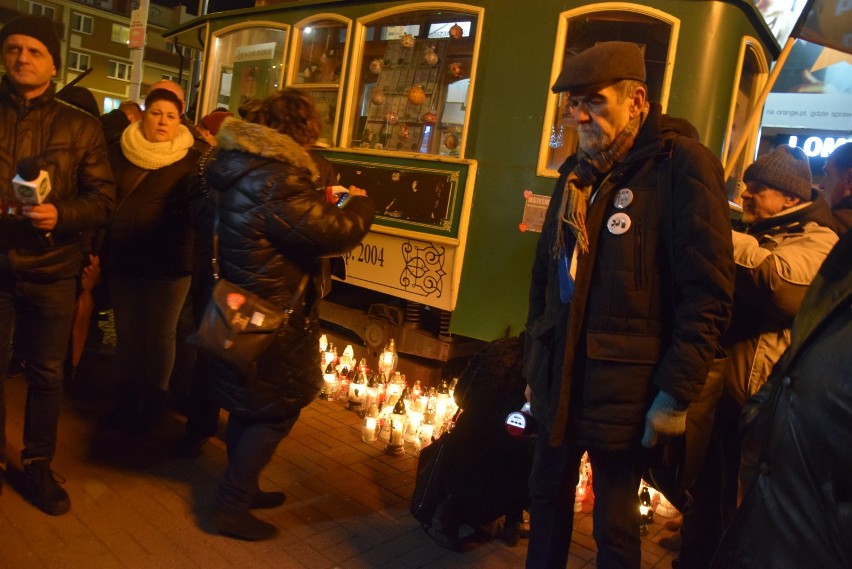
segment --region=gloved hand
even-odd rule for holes
[[[645,428],[641,443],[645,448],[653,448],[660,442],[670,437],[681,435],[685,432],[686,424],[686,412],[688,404],[679,401],[664,391],[659,391],[646,415]]]

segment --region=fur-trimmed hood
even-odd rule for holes
[[[319,175],[317,167],[307,150],[296,142],[293,138],[268,127],[234,118],[227,118],[222,124],[216,138],[220,148],[240,151],[255,155],[288,163],[295,167],[307,169],[311,174],[313,180]]]

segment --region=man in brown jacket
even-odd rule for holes
[[[107,160],[103,134],[97,118],[55,99],[52,80],[61,66],[60,43],[54,22],[43,16],[22,15],[4,24],[0,36],[6,73],[0,83],[0,179],[4,180],[3,200],[7,204],[0,217],[0,485],[5,467],[5,402],[2,391],[9,363],[11,340],[15,326],[26,366],[27,392],[22,459],[25,498],[47,514],[62,515],[70,510],[69,496],[56,482],[50,467],[55,453],[63,377],[63,364],[68,346],[76,294],[76,283],[84,261],[81,232],[105,224],[114,204],[115,185]],[[41,204],[15,204],[10,184],[22,162],[33,164],[36,171],[47,176],[51,189]]]

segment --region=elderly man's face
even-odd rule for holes
[[[750,181],[742,193],[743,210],[742,221],[749,225],[769,218],[799,203],[800,199],[768,187],[758,182]]]
[[[11,34],[4,42],[2,48],[6,73],[15,89],[26,98],[35,98],[47,90],[52,77],[56,75],[56,70],[53,59],[46,46],[39,40],[30,36],[19,34]]]
[[[620,100],[620,94],[615,86],[609,86],[588,94],[569,94],[566,107],[576,124],[579,137],[579,147],[589,153],[599,152],[609,147],[618,135],[627,127],[628,123],[640,113],[645,104],[645,92],[643,88],[637,88],[633,96],[627,96]]]

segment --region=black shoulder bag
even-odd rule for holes
[[[219,211],[217,204],[214,225],[212,266],[215,285],[197,331],[186,340],[207,355],[232,367],[246,378],[254,376],[258,359],[269,349],[278,332],[288,325],[293,313],[305,291],[309,278],[307,274],[303,275],[288,307],[283,309],[230,282],[219,275],[218,242]]]

